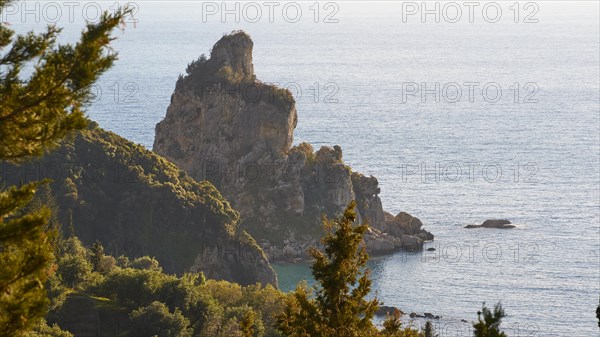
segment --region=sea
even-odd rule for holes
[[[600,13],[598,1],[334,1],[249,1],[130,1],[134,13],[116,33],[112,47],[120,56],[113,68],[103,75],[93,89],[95,96],[86,113],[102,127],[152,149],[155,125],[164,118],[178,76],[185,72],[186,65],[210,49],[223,34],[240,29],[250,34],[254,42],[254,65],[257,79],[291,89],[297,100],[298,122],[293,142],[309,142],[315,147],[341,145],[344,161],[356,171],[375,176],[379,182],[384,209],[395,215],[402,210],[419,218],[436,239],[425,246],[436,250],[416,253],[399,253],[370,259],[373,296],[408,313],[429,312],[442,318],[433,322],[441,336],[472,336],[471,326],[484,302],[489,308],[500,300],[507,314],[502,325],[508,336],[599,336],[599,328],[595,313],[600,297]],[[96,22],[101,10],[114,10],[125,2],[101,1],[20,1],[6,8],[0,18],[18,32],[39,31],[53,22],[64,28],[59,43],[76,41],[86,21]],[[309,264],[275,264],[281,290],[291,291],[301,279],[312,282]],[[487,219],[508,219],[518,227],[511,229],[465,229],[464,225],[481,223]],[[424,321],[405,319],[405,324],[421,325]]]

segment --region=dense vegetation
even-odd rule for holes
[[[324,250],[311,250],[314,258],[313,274],[317,282],[316,289],[302,284],[292,294],[285,294],[268,284],[243,285],[226,281],[207,279],[202,272],[166,273],[154,257],[144,256],[131,259],[126,256],[106,254],[104,246],[98,241],[85,246],[71,229],[71,234],[63,238],[54,198],[66,196],[81,205],[81,186],[70,176],[61,181],[66,187],[59,197],[44,181],[11,186],[0,191],[0,336],[69,337],[93,329],[97,335],[179,337],[193,336],[230,337],[290,336],[367,336],[428,337],[437,335],[429,322],[422,331],[402,327],[398,310],[388,317],[381,328],[373,324],[373,315],[381,303],[376,299],[368,299],[371,281],[365,266],[368,257],[361,244],[367,225],[355,226],[354,203],[338,219],[325,221]],[[4,23],[0,24],[0,96],[0,160],[20,164],[56,147],[61,139],[71,131],[83,129],[87,123],[82,110],[90,96],[90,86],[116,60],[116,55],[107,52],[111,31],[118,26],[127,10],[112,15],[105,14],[97,24],[89,24],[76,45],[55,45],[59,29],[50,26],[45,33],[13,37],[13,33]],[[211,185],[194,181],[165,161],[112,135],[92,127],[78,135],[80,141],[93,140],[102,144],[96,153],[89,151],[88,155],[103,153],[135,174],[135,178],[158,191],[168,190],[178,197],[205,208],[224,218],[215,220],[217,231],[223,231],[253,247],[257,244],[251,238],[236,231],[237,215]],[[499,326],[505,313],[499,303],[491,310],[484,306],[473,329],[476,337],[505,337]],[[162,164],[149,171],[127,160],[119,161],[123,152],[142,161],[149,158]],[[27,81],[20,78],[20,71],[29,63],[36,63],[33,73]],[[201,60],[188,71],[193,73],[205,65],[206,60]],[[244,79],[228,79],[227,68],[222,68],[224,79],[237,82]],[[83,167],[72,173],[84,175],[89,174]],[[0,0],[0,13],[10,1]],[[70,155],[68,142],[61,148]],[[105,195],[96,200],[110,199],[114,195]],[[145,234],[156,239],[157,233]],[[600,305],[596,313],[600,320]]]
[[[75,236],[59,241],[55,252],[57,259],[56,272],[47,282],[48,294],[51,306],[47,319],[55,332],[47,332],[50,328],[44,324],[37,325],[36,331],[45,336],[61,336],[60,326],[77,334],[83,331],[98,331],[103,335],[144,336],[279,336],[276,330],[274,316],[282,311],[286,295],[270,285],[264,286],[258,285],[243,286],[225,281],[207,280],[202,273],[186,273],[180,276],[164,273],[157,260],[146,256],[130,260],[124,256],[115,257],[104,254],[104,249],[98,242],[87,248]],[[100,321],[86,320],[86,316],[93,316],[95,312],[99,313]],[[80,322],[73,322],[72,317],[79,317]]]
[[[202,273],[185,273],[179,276],[165,273],[156,259],[146,256],[133,259],[105,254],[103,246],[97,242],[86,248],[77,237],[57,238],[54,254],[56,258],[55,271],[46,283],[51,312],[35,326],[32,336],[61,337],[75,336],[94,331],[100,336],[174,336],[259,337],[276,336],[429,337],[437,335],[430,321],[419,331],[401,324],[399,310],[389,315],[381,328],[373,324],[373,315],[381,303],[376,299],[367,299],[370,289],[369,271],[364,268],[368,257],[360,245],[366,226],[354,226],[353,203],[339,219],[325,221],[326,234],[323,240],[325,247],[323,251],[313,250],[313,273],[317,282],[317,288],[309,288],[304,284],[299,285],[295,292],[286,294],[269,285],[263,286],[259,284],[244,286],[231,282],[206,279]],[[491,311],[484,306],[478,322],[474,324],[476,337],[506,336],[499,330],[504,313],[499,304]]]
[[[224,279],[246,285],[257,282],[274,283],[274,273],[262,251],[254,241],[239,228],[239,214],[210,182],[205,181],[197,182],[169,161],[154,153],[90,122],[86,129],[75,132],[61,142],[59,147],[43,157],[18,165],[0,162],[2,174],[0,184],[14,185],[31,179],[48,178],[53,180],[48,184],[59,207],[55,213],[68,235],[74,234],[88,246],[98,239],[111,255],[127,255],[132,258],[149,255],[159,260],[164,270],[170,273],[181,273],[187,270],[203,271],[208,278]],[[241,254],[248,258],[226,259],[220,254],[215,254],[213,259],[197,259],[213,247]]]
[[[51,25],[41,34],[30,33],[15,37],[14,32],[4,23],[0,23],[0,159],[21,163],[32,156],[37,156],[56,146],[57,142],[72,130],[84,128],[86,121],[82,109],[90,97],[90,87],[102,73],[109,69],[117,55],[108,51],[107,46],[111,40],[111,31],[118,26],[126,12],[119,11],[112,15],[104,13],[97,24],[88,24],[77,44],[57,46],[56,41],[60,30]],[[53,232],[46,227],[50,216],[49,208],[41,207],[28,213],[23,210],[31,202],[36,189],[44,182],[32,182],[18,187],[14,186],[0,190],[0,336],[19,336],[24,334],[45,314],[47,303],[43,285],[51,272]],[[21,76],[21,70],[34,64],[33,72],[26,81]],[[4,10],[11,0],[0,0],[0,15]]]

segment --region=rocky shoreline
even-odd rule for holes
[[[401,211],[398,215],[394,216],[386,212],[386,227],[384,231],[371,227],[364,237],[365,248],[369,254],[374,256],[387,255],[400,251],[405,251],[414,252],[422,250],[424,243],[434,240],[434,235],[426,230],[422,229],[422,223],[418,218],[414,217],[407,213]],[[261,239],[258,243],[272,262],[289,262],[293,263],[311,261],[311,257],[308,253],[309,247],[320,247],[320,243],[317,239],[305,241],[285,239],[282,245],[275,245],[266,239]]]
[[[392,315],[396,311],[402,316],[406,315],[406,313],[396,307],[383,305],[375,312],[375,316],[383,317],[388,315]],[[412,319],[416,318],[433,319],[438,320],[443,317],[439,315],[435,315],[429,312],[425,312],[422,314],[412,312],[407,316]]]

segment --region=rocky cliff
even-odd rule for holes
[[[252,284],[256,282],[276,284],[276,277],[264,253],[251,236],[239,229],[239,215],[209,181],[197,182],[166,159],[92,124],[88,129],[76,133],[56,150],[36,161],[20,166],[0,162],[0,182],[8,185],[46,178],[52,179],[51,190],[58,208],[58,217],[65,233],[73,232],[85,243],[90,244],[97,240],[101,241],[109,254],[133,257],[148,255],[157,257],[166,272],[203,271],[207,277],[232,281],[244,284]]]
[[[309,245],[316,245],[322,234],[321,220],[323,215],[331,217],[342,211],[351,200],[356,200],[360,219],[369,223],[373,229],[365,240],[370,252],[384,252],[401,248],[420,249],[424,240],[434,239],[431,234],[421,229],[421,222],[403,212],[395,217],[383,211],[377,179],[355,172],[342,161],[342,149],[338,146],[320,148],[316,153],[310,144],[302,143],[293,147],[293,133],[298,119],[293,96],[289,91],[256,80],[252,60],[253,42],[246,33],[238,31],[223,37],[213,47],[209,58],[202,56],[187,67],[187,74],[178,80],[165,117],[156,127],[154,151],[168,158],[196,179],[211,181],[231,202],[233,207],[241,213],[241,226],[255,237],[273,260],[301,258]]]

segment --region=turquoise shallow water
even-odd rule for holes
[[[590,2],[538,2],[537,24],[513,23],[508,3],[500,2],[504,15],[498,23],[490,24],[478,19],[476,23],[402,22],[401,5],[389,2],[338,2],[337,23],[323,24],[325,9],[321,8],[319,23],[314,23],[308,3],[300,2],[305,14],[298,23],[239,20],[203,20],[200,2],[138,2],[137,24],[130,23],[113,46],[120,52],[120,61],[99,81],[98,96],[88,114],[103,127],[151,148],[155,124],[164,117],[177,76],[190,61],[207,52],[223,33],[240,28],[250,33],[255,43],[254,61],[257,78],[295,89],[299,119],[294,141],[307,141],[316,146],[341,144],[345,161],[356,170],[378,177],[384,208],[393,213],[405,211],[419,217],[436,236],[436,253],[410,255],[399,254],[371,260],[375,290],[381,299],[406,311],[431,312],[448,318],[440,328],[445,336],[468,336],[468,327],[454,325],[461,319],[474,320],[482,302],[502,301],[508,313],[509,336],[598,336],[598,330],[594,312],[600,291],[600,231],[599,44],[598,3]],[[283,290],[310,275],[306,265],[276,266]],[[514,230],[465,230],[462,226],[489,218],[508,218],[519,226]],[[404,95],[415,82],[420,89],[447,88],[437,103],[433,94]],[[81,18],[76,16],[73,24],[63,20],[66,40],[72,40],[81,29]],[[7,17],[15,29],[22,30],[43,26],[30,21]],[[467,83],[478,83],[470,103]],[[497,102],[489,102],[498,86],[503,91]],[[451,103],[457,92],[455,83],[462,91],[461,102]],[[484,97],[481,90],[487,83],[491,91]]]

